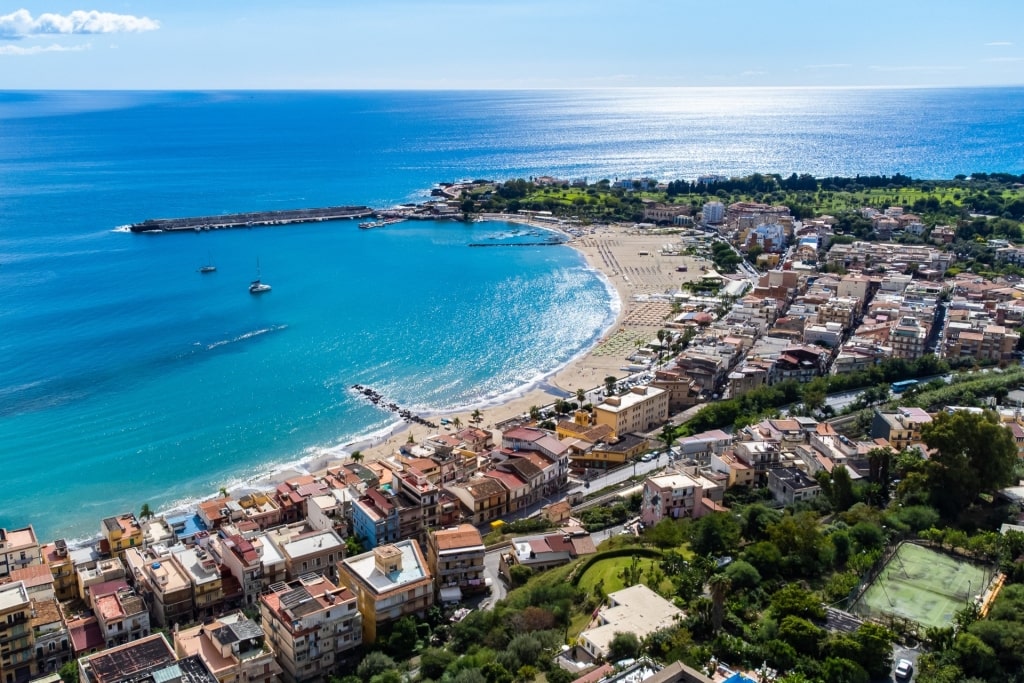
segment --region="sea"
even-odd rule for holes
[[[182,509],[220,490],[243,488],[390,434],[400,424],[350,389],[357,382],[422,415],[440,416],[487,408],[536,386],[601,339],[622,305],[607,281],[570,247],[470,248],[469,243],[538,241],[534,229],[507,223],[410,222],[363,231],[352,221],[180,234],[129,234],[122,226],[149,218],[354,204],[384,207],[426,200],[437,182],[546,175],[590,181],[645,176],[668,180],[708,174],[809,173],[817,176],[902,173],[919,178],[946,178],[978,171],[1024,173],[1024,88],[983,89],[665,89],[444,92],[0,92],[0,486],[0,529],[33,525],[41,539],[85,540],[98,534],[100,518],[149,506],[157,510]],[[274,290],[252,297],[246,287],[258,274]]]

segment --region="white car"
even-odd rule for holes
[[[913,673],[913,663],[906,659],[900,659],[897,663],[895,669],[895,675],[897,679],[904,680],[909,680]]]

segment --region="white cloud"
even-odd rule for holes
[[[91,45],[71,46],[64,46],[55,44],[44,46],[37,45],[29,47],[23,47],[15,45],[0,45],[0,56],[26,56],[50,52],[76,52],[91,49]]]
[[[1007,46],[1011,46],[1015,43],[1008,41],[994,41],[983,44],[986,46],[993,46],[1000,47]]]
[[[0,39],[19,39],[29,36],[53,34],[67,35],[76,34],[96,34],[151,31],[159,28],[159,22],[149,18],[118,14],[107,12],[76,10],[66,15],[51,13],[44,13],[35,18],[27,9],[20,9],[9,14],[0,16]]]
[[[982,60],[983,62],[990,63],[1004,63],[1017,62],[1024,61],[1024,57],[997,57],[995,58],[990,58]]]
[[[808,65],[804,66],[804,69],[835,69],[850,68],[852,65],[848,63],[831,63],[829,64],[822,64]]]

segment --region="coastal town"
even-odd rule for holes
[[[548,208],[497,209],[486,203],[503,185],[476,181],[440,186],[436,203],[373,214],[388,221],[417,213],[519,222],[557,232],[615,287],[622,304],[618,321],[591,351],[554,375],[548,385],[492,409],[420,418],[360,384],[350,390],[400,415],[408,425],[390,437],[338,452],[308,472],[291,471],[270,487],[218,492],[192,510],[162,514],[146,505],[98,520],[99,541],[83,546],[38,538],[32,526],[0,530],[0,683],[250,682],[403,681],[694,682],[960,680],[948,668],[989,681],[1024,667],[1009,633],[1020,633],[1024,572],[1024,371],[1021,367],[1024,291],[1022,240],[978,230],[990,219],[941,224],[898,204],[856,207],[857,234],[849,216],[797,215],[784,204],[701,195],[701,201],[638,200],[639,220],[602,222]],[[645,177],[608,182],[623,195],[668,192],[671,186]],[[578,181],[536,177],[530,186],[572,188]],[[695,184],[724,184],[730,179],[706,175]],[[981,253],[989,269],[964,268]],[[971,254],[958,241],[969,226]]]

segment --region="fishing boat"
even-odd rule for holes
[[[262,282],[259,261],[257,258],[257,278],[250,283],[249,288],[249,294],[260,294],[268,292],[272,289],[270,285]]]

